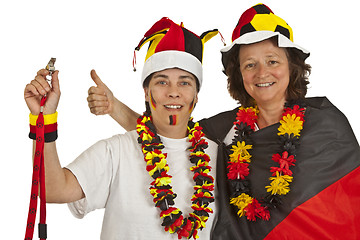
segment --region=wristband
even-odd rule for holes
[[[52,114],[43,115],[44,117],[44,125],[46,125],[53,124],[57,122],[58,112],[56,112]],[[36,126],[36,122],[38,118],[38,115],[34,115],[30,113],[29,115],[30,125]]]
[[[56,140],[58,136],[57,129],[57,119],[58,113],[57,112],[48,115],[44,115],[44,139],[46,143],[52,142]],[[36,140],[36,122],[38,117],[39,116],[30,114],[29,116],[30,124],[30,129],[29,138],[35,140]]]

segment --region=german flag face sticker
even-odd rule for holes
[[[177,119],[177,115],[170,115],[169,118],[169,122],[170,120],[169,124],[172,125],[176,125]]]
[[[194,98],[190,105],[189,109],[189,113],[191,114],[196,104],[195,98]]]
[[[150,104],[151,106],[155,111],[156,107],[156,102],[153,97],[151,91],[150,92]]]

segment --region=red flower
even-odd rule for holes
[[[213,191],[214,189],[214,184],[210,183],[212,184],[210,184],[196,185],[194,188],[194,190],[204,189],[209,191]]]
[[[296,164],[294,164],[296,160],[295,160],[293,155],[288,156],[288,152],[286,151],[284,151],[281,157],[280,154],[275,154],[272,156],[272,160],[279,163],[281,171],[282,172],[287,172],[286,176],[287,175],[291,176],[292,174],[292,173],[289,169],[290,166],[294,166]],[[273,166],[271,172],[275,171],[274,170]]]
[[[205,169],[206,171],[206,169],[210,171],[212,169],[211,166],[206,166],[204,161],[202,164],[200,164],[197,166],[192,167],[190,170],[194,172],[195,171],[200,168],[204,167]]]
[[[147,171],[149,172],[157,166],[151,165],[147,165],[146,168]]]
[[[244,212],[245,210],[245,214],[248,220],[253,221],[257,220],[256,219],[256,217],[258,217],[264,220],[269,220],[270,216],[269,209],[268,211],[266,207],[262,207],[260,203],[255,199],[253,199],[252,203],[248,204],[246,208],[245,206]]]
[[[247,123],[254,131],[254,126],[256,121],[258,117],[257,118],[256,110],[253,108],[249,108],[245,109],[241,108],[237,113],[237,115],[236,120],[242,122]]]
[[[205,134],[201,131],[202,129],[202,127],[198,126],[193,129],[195,130],[191,132],[192,137],[193,136],[190,140],[191,143],[193,144],[199,141]]]
[[[196,193],[192,196],[194,197],[190,200],[193,201],[199,198],[203,198],[212,199],[214,198],[211,194],[202,192],[198,192],[200,193]]]
[[[304,122],[304,116],[305,108],[300,108],[299,105],[294,105],[294,107],[292,108],[286,108],[283,114],[283,116],[287,116],[287,114],[291,114],[290,115],[294,114],[298,117],[300,117],[300,120]]]
[[[283,175],[287,175],[292,176],[292,174],[293,174],[291,170],[282,168],[275,167],[271,167],[270,170],[271,173],[273,173],[272,176],[276,176],[276,172],[282,173]]]
[[[174,233],[178,227],[179,228],[182,224],[183,220],[183,216],[181,214],[180,217],[177,219],[175,221],[172,225],[168,226],[165,227],[165,231],[169,231],[170,229],[170,233]]]
[[[233,179],[231,180],[238,179],[245,179],[245,177],[249,175],[249,167],[248,169],[249,164],[241,162],[230,162],[230,163],[229,167],[228,165],[229,171],[228,175],[227,173],[228,179]]]
[[[172,212],[177,210],[177,208],[173,207],[169,207],[168,209],[161,212],[160,215],[161,219],[164,215],[166,216],[172,213]]]
[[[193,179],[195,182],[196,178],[199,178],[197,177],[202,176],[206,178],[207,179],[211,180],[212,183],[214,180],[214,178],[210,175],[206,174],[208,173],[200,172],[202,173],[195,173]]]
[[[187,221],[186,225],[177,232],[178,234],[178,239],[182,239],[180,238],[184,237],[188,238],[190,235],[192,224],[190,220],[186,219],[184,220]]]
[[[193,141],[189,140],[192,142],[192,147],[193,147],[190,151],[192,152],[196,150],[199,145],[202,145],[207,146],[208,144],[205,139],[202,139],[198,142]]]

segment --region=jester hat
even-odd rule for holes
[[[258,4],[246,10],[241,16],[233,32],[232,37],[232,44],[226,47],[221,50],[222,56],[222,62],[225,70],[228,63],[229,53],[233,50],[235,45],[248,44],[256,43],[265,40],[269,39],[273,37],[277,37],[278,47],[282,47],[291,48],[297,49],[300,57],[304,60],[310,55],[309,51],[297,45],[293,41],[293,32],[290,26],[282,19],[274,14],[270,8],[263,4]]]
[[[202,63],[204,43],[206,42],[218,33],[217,29],[209,31],[203,33],[200,37],[183,27],[183,24],[178,25],[168,18],[164,17],[158,21],[147,31],[135,50],[139,51],[142,46],[148,42],[150,43],[146,55],[141,78],[142,84],[143,84],[146,78],[153,73],[156,72],[171,68],[178,68],[190,72],[195,76],[199,82],[199,88],[202,84]]]

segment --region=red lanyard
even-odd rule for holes
[[[41,111],[36,122],[36,145],[34,157],[33,172],[32,181],[32,185],[28,216],[25,236],[25,240],[33,240],[33,235],[37,208],[38,195],[40,199],[40,218],[38,231],[39,233],[39,239],[44,240],[47,238],[46,219],[46,197],[45,180],[44,157],[43,155],[44,151],[44,119],[42,110],[46,100],[46,97],[42,97],[40,105],[41,107]],[[39,185],[40,187],[40,195],[39,192]]]

